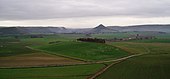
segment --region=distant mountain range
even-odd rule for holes
[[[150,31],[165,32],[170,32],[170,25],[141,25],[127,26],[121,27],[123,26],[105,26],[101,24],[100,25],[94,28],[77,29],[73,29],[62,27],[5,27],[1,26],[0,29],[0,34],[51,34],[66,33],[86,33],[84,34],[89,33],[109,33],[120,32],[135,31]]]

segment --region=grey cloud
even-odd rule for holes
[[[64,18],[83,17],[103,16],[124,16],[143,17],[169,17],[170,15],[170,10],[169,12],[170,6],[170,1],[168,0],[0,0],[0,20],[27,20],[46,19]]]

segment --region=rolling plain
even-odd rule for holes
[[[87,36],[84,34],[56,34],[54,35],[46,35],[42,38],[32,38],[28,35],[18,35],[18,38],[12,35],[5,35],[0,37],[0,79],[91,79],[94,75],[102,71],[103,72],[96,76],[95,79],[137,79],[135,78],[144,79],[170,79],[169,73],[170,67],[170,34],[160,34],[156,35],[157,39],[141,40],[133,40],[118,42],[107,42],[104,44],[100,43],[84,42],[80,42],[75,39],[85,37]],[[100,34],[92,34],[91,37],[98,38],[108,39],[113,38],[123,38],[133,34],[138,34],[134,32],[126,32],[128,33]],[[141,55],[124,59],[123,58],[133,55],[138,55],[136,54],[141,54]],[[139,33],[145,35],[147,32]],[[108,67],[104,72],[102,70]]]

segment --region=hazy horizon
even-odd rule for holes
[[[143,1],[135,0],[128,0],[124,1],[116,0],[80,0],[82,1],[76,0],[0,0],[0,26],[58,26],[70,28],[91,28],[96,26],[100,24],[104,24],[106,26],[126,26],[133,25],[154,24],[170,24],[169,22],[170,18],[170,1],[168,0],[141,0]]]
[[[99,23],[98,25],[89,27],[72,27],[64,26],[50,25],[8,25],[10,26],[4,25],[0,25],[0,27],[62,27],[72,29],[83,29],[90,28],[94,28],[100,25]],[[134,26],[147,25],[170,25],[170,24],[136,24],[132,25],[114,25],[120,27],[125,27],[130,26],[128,27]],[[107,25],[101,24],[107,27],[110,26],[115,26],[113,25]]]

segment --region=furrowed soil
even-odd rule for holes
[[[30,67],[34,66],[32,67],[37,66],[48,66],[52,65],[50,66],[55,65],[66,65],[75,64],[84,63],[81,61],[75,60],[63,57],[53,55],[45,53],[34,53],[30,54],[26,54],[14,56],[2,57],[0,57],[0,63],[1,61],[0,67]]]

